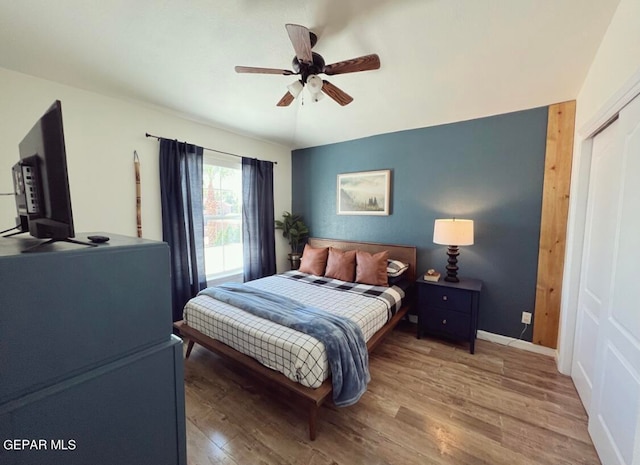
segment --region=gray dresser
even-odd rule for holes
[[[165,243],[102,233],[111,237],[111,241],[94,248],[59,242],[40,248],[36,253],[20,253],[24,249],[42,241],[26,237],[0,238],[0,462],[4,465],[49,464],[121,464],[185,465],[186,454],[182,342],[172,334],[171,293],[168,247]],[[76,239],[83,240],[90,234],[79,234]]]

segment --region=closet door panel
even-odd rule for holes
[[[589,431],[603,464],[630,465],[640,463],[640,283],[638,279],[640,258],[640,99],[638,97],[621,111],[617,123],[619,128],[615,151],[610,158],[611,166],[620,165],[620,178],[618,183],[609,186],[611,190],[618,193],[617,199],[611,201],[609,208],[616,215],[613,222],[615,229],[612,235],[600,238],[612,246],[612,265],[608,274],[606,296],[603,300],[596,349],[596,361],[594,366],[592,400],[589,410]]]

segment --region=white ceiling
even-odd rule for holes
[[[160,106],[208,124],[296,148],[320,145],[406,129],[423,127],[545,105],[575,98],[619,0],[148,0],[0,0],[0,66],[95,92]],[[290,107],[275,107],[294,76],[235,74],[234,65],[290,69],[294,53],[284,26],[287,22],[305,25],[320,37],[314,49],[330,63],[376,52],[382,61],[380,70],[334,76],[330,81],[354,97],[354,102],[343,108],[328,98],[316,103],[298,98]]]

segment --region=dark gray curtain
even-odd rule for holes
[[[276,273],[275,254],[275,234],[273,188],[273,162],[247,158],[242,157],[242,183],[243,197],[242,202],[244,282],[270,275]]]
[[[206,286],[206,277],[204,267],[204,232],[202,180],[203,164],[203,148],[174,140],[161,139],[159,154],[163,240],[169,244],[171,255],[173,321],[181,320],[183,316],[183,308],[186,302]]]

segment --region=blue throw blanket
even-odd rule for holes
[[[361,329],[353,321],[316,308],[306,306],[290,298],[237,283],[231,283],[205,289],[199,293],[234,306],[260,317],[304,333],[314,337],[323,343],[326,349],[332,377],[333,391],[333,399],[336,406],[347,406],[356,403],[364,393],[370,378],[368,367],[368,353]]]

